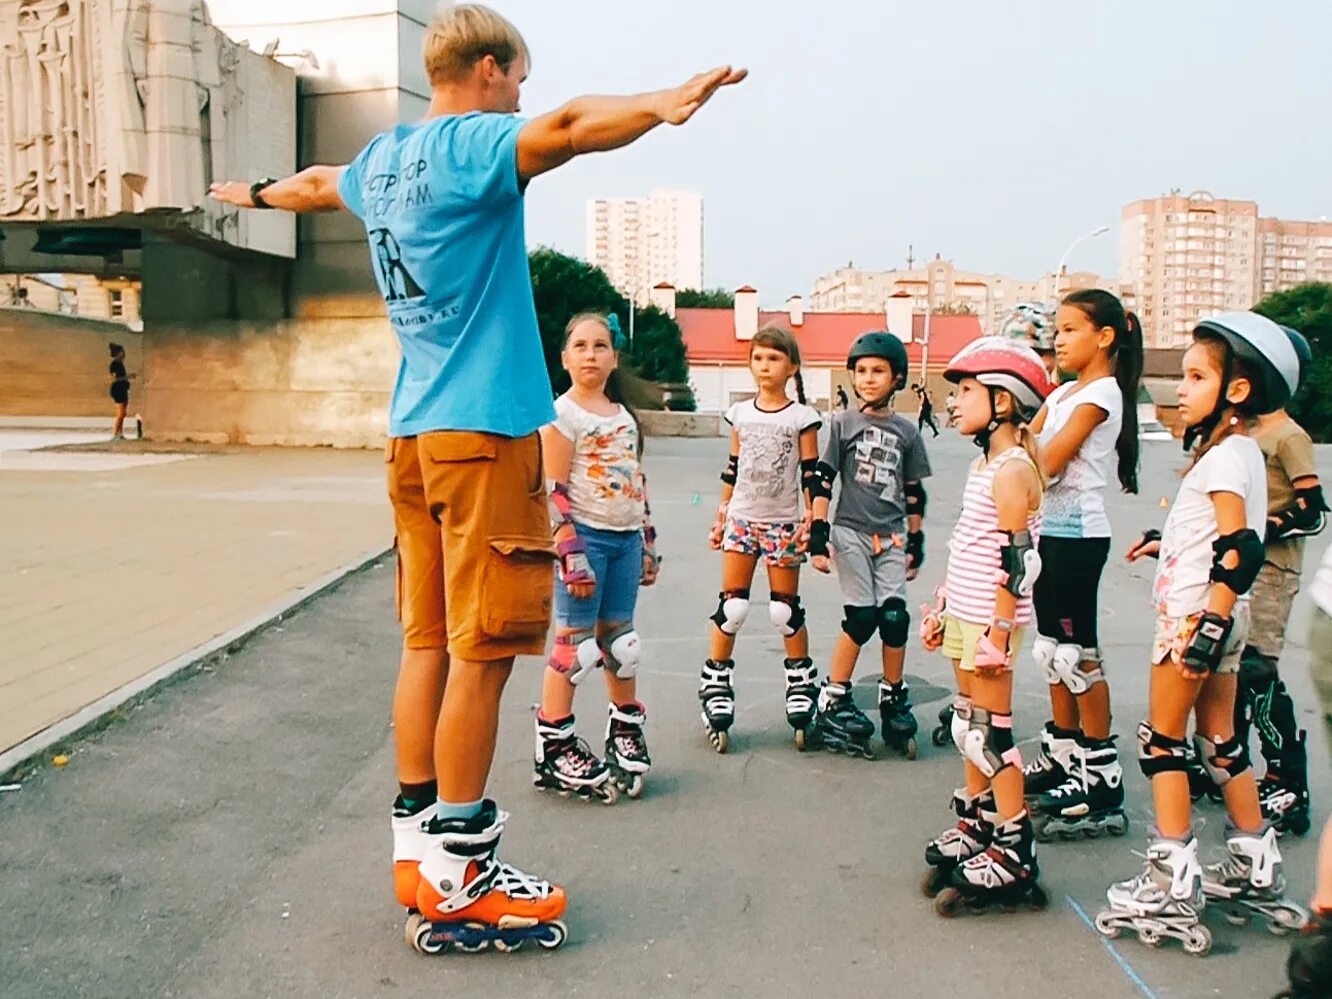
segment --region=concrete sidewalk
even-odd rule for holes
[[[391,547],[393,528],[384,485],[382,453],[364,451],[186,448],[174,454],[130,442],[91,449],[33,450],[51,445],[84,443],[89,435],[71,431],[0,430],[0,635],[0,753],[158,667],[282,605],[314,581]]]
[[[696,689],[718,585],[719,558],[705,546],[726,442],[650,440],[646,454],[665,563],[660,583],[642,596],[636,622],[645,639],[640,695],[647,706],[654,768],[644,798],[610,808],[539,794],[531,788],[532,711],[541,683],[541,659],[519,660],[504,705],[491,792],[512,815],[502,847],[506,859],[569,887],[571,941],[562,951],[426,958],[408,949],[391,892],[388,808],[395,791],[390,706],[398,652],[391,561],[358,575],[216,667],[162,690],[125,720],[76,743],[66,769],[40,767],[0,803],[0,995],[34,999],[449,996],[752,997],[867,996],[1122,999],[1267,997],[1277,990],[1289,941],[1208,915],[1217,945],[1204,961],[1170,945],[1154,951],[1129,938],[1105,942],[1082,919],[1100,905],[1109,881],[1135,874],[1151,815],[1148,786],[1133,764],[1134,728],[1146,709],[1150,567],[1111,560],[1104,591],[1104,638],[1133,827],[1126,838],[1051,844],[1039,851],[1049,911],[942,920],[918,891],[924,842],[955,820],[947,803],[961,773],[956,750],[923,744],[916,763],[881,753],[875,762],[794,750],[782,705],[781,643],[763,613],[752,614],[736,647],[738,715],[729,755],[717,756],[702,735]],[[934,464],[924,578],[912,587],[912,608],[940,578],[971,444],[948,435],[929,444]],[[1131,532],[1162,522],[1160,500],[1178,488],[1178,445],[1148,447],[1141,497],[1112,497],[1117,553]],[[842,599],[835,581],[809,573],[801,580],[816,662],[823,669],[838,632]],[[922,728],[927,733],[951,683],[947,662],[912,645],[906,666]],[[1015,719],[1026,749],[1049,710],[1045,681],[1024,657],[1016,676]],[[1283,668],[1306,726],[1314,720],[1304,644],[1307,604],[1302,597]],[[605,723],[605,688],[596,676],[578,690],[579,731],[599,750]],[[1285,838],[1291,897],[1307,900],[1316,841]],[[1321,730],[1310,741],[1316,823],[1325,819],[1332,788]],[[1197,813],[1201,852],[1209,862],[1220,854],[1224,814],[1205,804]],[[875,670],[866,655],[857,672],[857,698],[872,711]],[[204,461],[133,472],[157,477]]]

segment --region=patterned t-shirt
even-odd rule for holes
[[[795,522],[801,518],[800,451],[799,438],[804,431],[818,428],[822,421],[818,412],[809,406],[793,401],[775,413],[759,409],[755,399],[731,405],[724,417],[739,437],[739,458],[737,478],[729,505],[729,515],[739,519],[770,522]]]
[[[904,416],[894,413],[876,414],[853,410],[833,414],[829,438],[820,461],[835,470],[841,481],[833,523],[868,535],[885,535],[904,531],[906,512],[904,486],[907,481],[919,481],[931,475],[931,468],[923,439],[917,426]]]
[[[641,528],[644,514],[644,481],[638,454],[639,435],[634,419],[622,405],[614,415],[596,414],[582,407],[566,394],[555,400],[556,418],[552,426],[573,443],[573,451],[568,487],[573,519],[579,524],[596,529],[615,531],[633,531]]]

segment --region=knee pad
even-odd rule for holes
[[[602,663],[602,652],[591,629],[577,631],[567,635],[557,635],[547,666],[555,672],[565,676],[571,684],[577,685],[584,677]]]
[[[718,607],[710,619],[724,634],[733,635],[738,633],[746,618],[750,605],[748,588],[747,589],[724,590],[719,593]]]
[[[875,632],[878,622],[878,609],[874,607],[861,607],[845,605],[842,626],[843,632],[849,636],[857,646],[863,646]]]
[[[1055,649],[1049,669],[1058,676],[1058,680],[1074,695],[1083,695],[1095,684],[1104,681],[1104,674],[1099,664],[1091,671],[1084,671],[1079,667],[1085,656],[1085,651],[1081,646],[1069,644],[1058,644]]]
[[[1216,743],[1200,734],[1195,734],[1195,743],[1202,766],[1218,787],[1237,777],[1250,770],[1250,760],[1248,747],[1235,737]]]
[[[1013,740],[1011,714],[1000,714],[972,705],[969,725],[963,739],[963,755],[989,779],[993,779],[999,772],[1010,766],[1021,767],[1021,755]]]
[[[805,614],[797,594],[771,592],[769,607],[771,622],[783,637],[790,637],[798,634],[805,624]]]
[[[1033,642],[1032,657],[1035,663],[1044,673],[1047,683],[1052,686],[1058,685],[1061,681],[1059,674],[1053,669],[1053,661],[1058,644],[1054,639],[1038,634]]]
[[[960,694],[954,699],[950,727],[952,739],[959,752],[965,755],[964,740],[970,724],[972,709],[972,699]]]
[[[630,679],[635,676],[641,657],[641,639],[631,622],[616,626],[603,639],[603,648],[605,668],[620,679]]]
[[[900,598],[890,598],[883,603],[878,610],[878,629],[881,640],[885,645],[895,649],[906,646],[910,623],[910,615],[904,600]]]
[[[1189,769],[1189,747],[1187,741],[1170,737],[1157,732],[1147,721],[1139,723],[1137,731],[1138,743],[1138,759],[1141,772],[1149,779],[1159,773],[1176,772],[1187,773]],[[1151,752],[1156,749],[1163,752]]]

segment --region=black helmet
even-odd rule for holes
[[[861,334],[853,343],[848,354],[847,365],[848,370],[854,370],[857,361],[862,358],[877,357],[887,360],[891,369],[898,377],[899,381],[904,383],[909,371],[909,360],[905,345],[896,335],[886,331],[871,331]]]
[[[1296,353],[1298,361],[1299,378],[1300,382],[1304,381],[1308,366],[1313,360],[1313,352],[1307,339],[1298,331],[1290,327],[1282,326],[1283,329]]]

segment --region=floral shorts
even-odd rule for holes
[[[1201,612],[1181,617],[1173,617],[1163,614],[1157,616],[1150,661],[1152,665],[1162,665],[1169,661],[1178,662],[1202,616]],[[1249,601],[1241,601],[1236,603],[1232,616],[1234,623],[1220,662],[1215,672],[1219,674],[1238,673],[1240,666],[1241,653],[1246,643],[1250,626]]]
[[[780,567],[797,567],[804,561],[804,556],[799,550],[797,540],[800,524],[793,522],[778,522],[752,521],[728,516],[724,526],[722,550],[761,558],[765,565]]]

